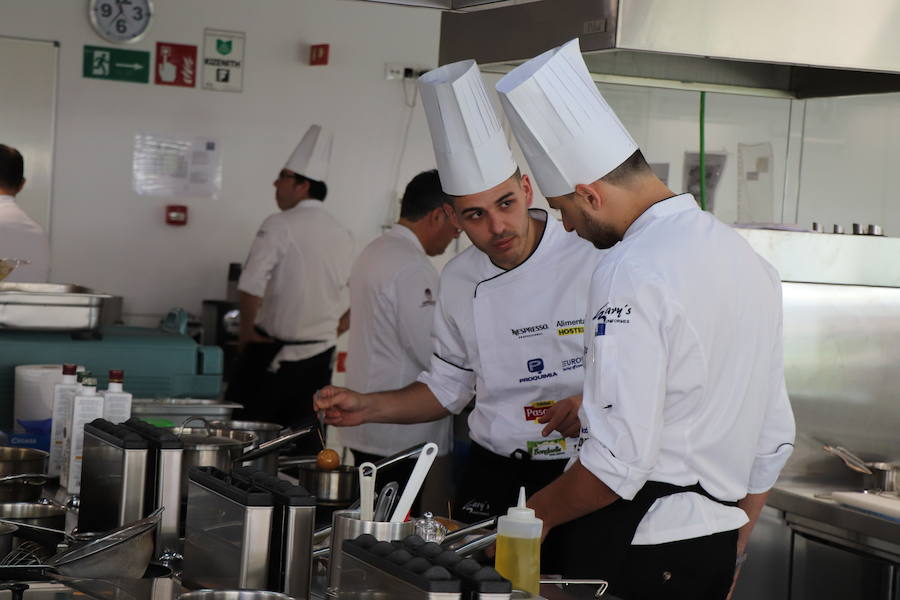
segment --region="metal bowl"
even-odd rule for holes
[[[160,517],[156,514],[115,530],[95,540],[68,549],[48,559],[47,564],[53,567],[60,573],[71,577],[104,579],[109,578],[126,578],[137,579],[143,576],[152,558],[154,546],[154,536]]]
[[[298,469],[298,482],[317,498],[317,502],[321,504],[338,505],[346,506],[355,501],[359,496],[358,470],[354,467],[342,465],[333,470],[321,470],[314,464],[299,464]]]
[[[46,466],[49,455],[48,453],[37,449],[10,447],[4,446],[0,448],[0,476],[14,475],[30,473],[46,473]]]

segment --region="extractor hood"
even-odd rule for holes
[[[399,3],[452,9],[442,13],[439,64],[473,58],[487,71],[504,72],[541,52],[579,36],[587,65],[598,81],[801,98],[900,91],[900,3],[895,0],[868,0],[863,4],[832,0],[519,0],[494,2],[484,0],[384,0]]]

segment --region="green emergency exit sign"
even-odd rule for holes
[[[140,83],[148,83],[150,74],[150,53],[146,51],[128,50],[117,48],[91,46],[85,45],[83,57],[83,77],[109,80],[124,81]]]

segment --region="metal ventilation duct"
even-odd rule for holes
[[[587,65],[598,81],[802,98],[900,91],[900,3],[893,0],[867,0],[864,7],[835,0],[757,0],[750,2],[727,0],[554,0],[495,2],[489,0],[390,0],[396,3],[456,9],[442,14],[440,49],[440,64],[474,57],[486,71],[503,72],[546,50],[579,36]]]

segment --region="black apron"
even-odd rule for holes
[[[541,572],[548,575],[561,575],[568,578],[599,578],[608,581],[614,592],[627,562],[628,551],[639,523],[656,500],[676,493],[696,492],[723,504],[736,507],[736,502],[722,502],[708,494],[699,484],[683,487],[661,482],[646,482],[633,500],[619,499],[606,507],[552,529],[542,545],[541,556]],[[504,515],[508,507],[516,504],[519,487],[524,485],[528,496],[532,495],[562,474],[568,460],[535,461],[525,451],[518,451],[511,457],[504,457],[493,453],[473,442],[464,469],[455,517],[462,521],[474,522],[492,515]]]

